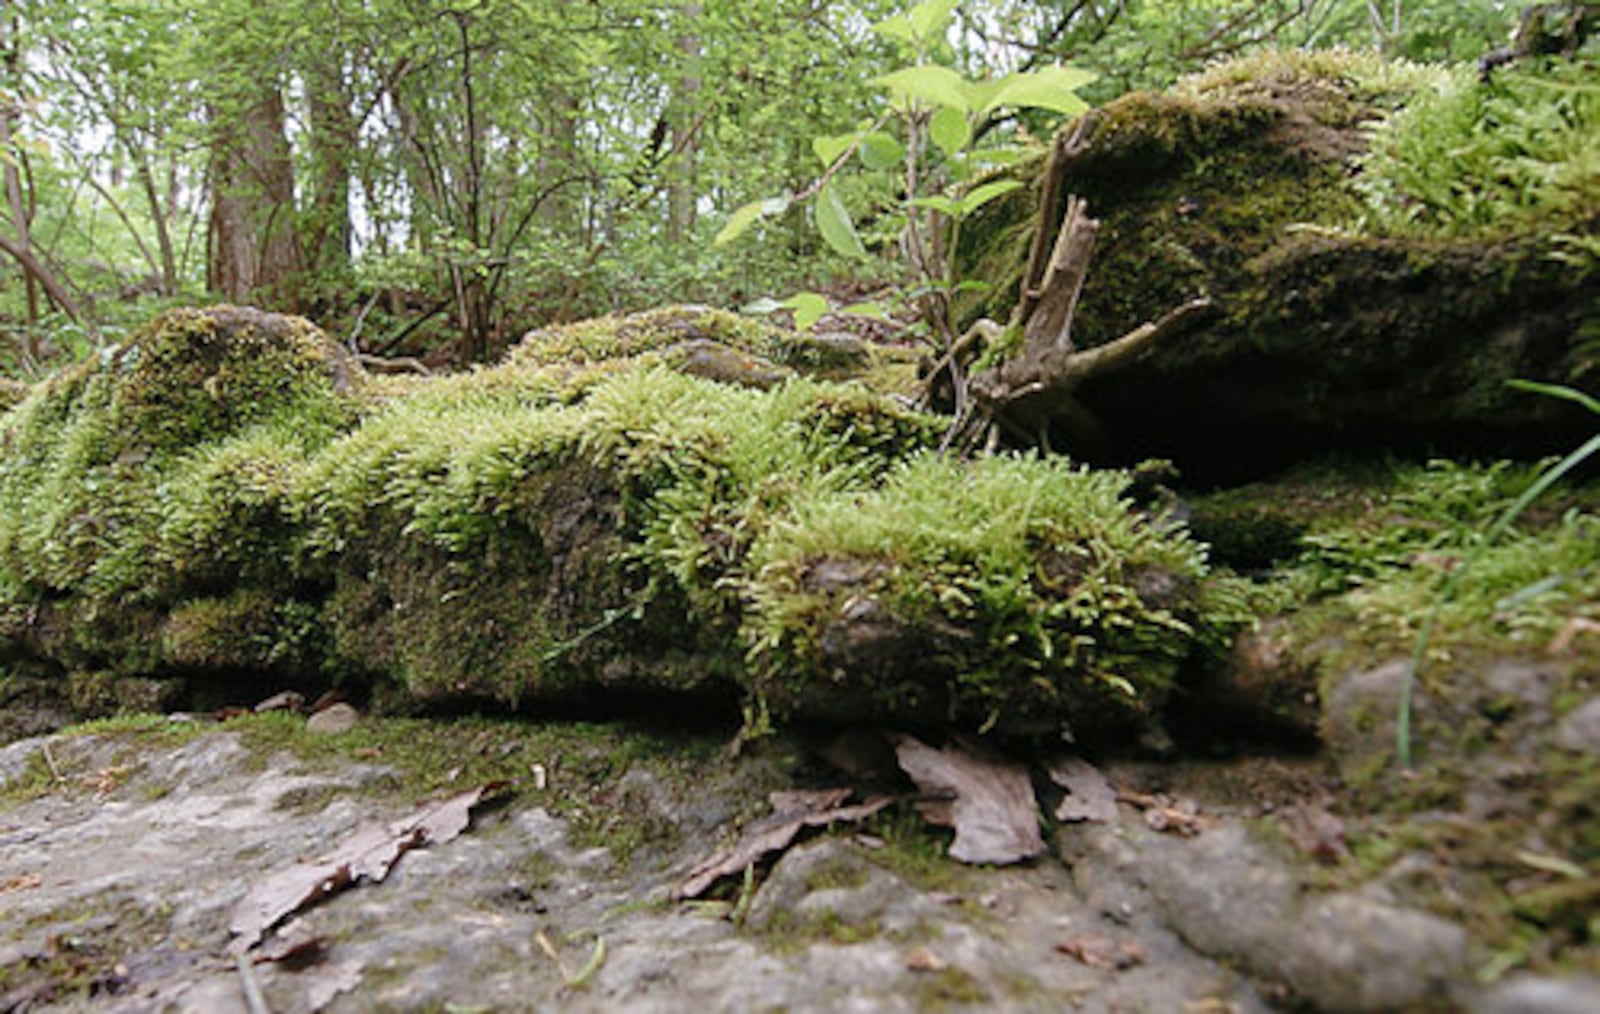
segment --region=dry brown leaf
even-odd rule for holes
[[[935,972],[942,971],[948,968],[948,963],[926,947],[919,947],[907,955],[905,959],[905,968],[910,971],[927,972]]]
[[[1018,862],[1043,853],[1045,845],[1039,830],[1038,808],[1028,771],[1019,765],[976,755],[954,745],[938,751],[909,736],[896,737],[896,754],[902,768],[922,792],[938,801],[938,809],[948,808],[948,818],[957,833],[949,851],[951,857],[966,863],[1003,865]]]
[[[1290,838],[1299,849],[1318,861],[1327,864],[1337,863],[1349,854],[1342,820],[1318,803],[1307,803],[1284,811],[1282,822]]]
[[[1049,764],[1047,771],[1052,781],[1067,792],[1055,812],[1056,819],[1065,822],[1114,822],[1117,816],[1117,793],[1099,770],[1081,758],[1066,755]]]
[[[1562,655],[1571,650],[1579,634],[1600,634],[1600,621],[1580,616],[1576,616],[1569,619],[1552,639],[1546,649],[1549,655]]]
[[[857,822],[881,810],[895,800],[893,796],[877,796],[858,804],[840,806],[855,791],[848,787],[825,790],[774,792],[770,797],[775,813],[749,824],[732,847],[721,850],[695,868],[673,892],[673,898],[680,900],[698,897],[721,877],[741,873],[769,853],[787,848],[803,828],[839,822]]]
[[[1117,942],[1107,937],[1085,936],[1067,939],[1056,944],[1055,949],[1059,952],[1070,956],[1092,968],[1111,970],[1122,970],[1141,964],[1145,958],[1141,947],[1134,941]]]
[[[1125,789],[1118,793],[1117,800],[1130,803],[1142,810],[1146,824],[1153,830],[1191,836],[1199,834],[1205,823],[1199,815],[1199,805],[1194,800],[1184,799],[1175,800],[1163,794],[1147,794]]]
[[[0,881],[0,894],[29,890],[40,887],[43,882],[41,877],[36,874],[15,874]]]
[[[503,787],[503,783],[489,783],[441,801],[426,804],[407,817],[388,824],[369,822],[358,827],[330,854],[315,860],[296,862],[264,876],[235,904],[230,919],[230,931],[235,937],[229,949],[240,955],[257,944],[266,933],[288,916],[360,881],[381,882],[404,852],[422,845],[444,843],[456,837],[469,825],[471,809]]]

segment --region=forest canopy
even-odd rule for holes
[[[973,82],[1067,66],[1096,76],[1080,95],[1094,105],[1252,49],[1358,46],[1409,59],[1471,61],[1505,40],[1517,17],[1514,5],[1488,0],[1395,4],[1337,0],[1087,0],[902,3],[897,0],[629,0],[587,5],[568,0],[283,0],[268,4],[229,0],[34,0],[5,7],[1,147],[7,195],[0,203],[0,308],[7,372],[33,374],[116,340],[161,307],[219,300],[307,314],[359,351],[421,355],[440,365],[495,360],[529,327],[686,299],[733,307],[810,288],[854,296],[904,279],[893,209],[904,183],[893,172],[841,177],[832,192],[865,241],[857,256],[841,255],[812,224],[821,203],[765,221],[736,244],[711,243],[734,209],[772,194],[802,194],[820,174],[816,141],[873,124],[889,103],[880,79],[913,64],[946,68]],[[973,128],[1023,147],[1042,144],[1061,117],[1004,107]],[[923,34],[884,29],[909,18],[949,27]]]

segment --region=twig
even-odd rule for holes
[[[573,978],[573,973],[554,946],[544,929],[540,929],[536,934],[535,941],[540,948],[555,964],[562,978],[564,983],[570,983]]]
[[[254,975],[250,958],[244,955],[238,955],[234,961],[239,974],[242,988],[250,1014],[271,1014],[269,1007]]]
[[[58,782],[64,782],[65,779],[57,765],[51,751],[49,743],[45,742],[42,746],[42,753],[54,779]]]

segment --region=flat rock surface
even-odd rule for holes
[[[673,786],[638,766],[618,773],[612,804],[684,832],[671,847],[633,849],[626,858],[576,840],[573,825],[548,806],[553,785],[532,779],[479,809],[459,837],[406,850],[385,880],[332,894],[290,918],[253,950],[247,975],[230,953],[229,911],[249,889],[290,863],[330,854],[363,821],[393,822],[409,812],[394,771],[379,762],[311,763],[286,750],[258,749],[224,725],[166,744],[95,732],[31,738],[0,749],[0,916],[0,1010],[249,1011],[249,987],[275,1012],[393,1010],[923,1010],[927,1009],[1257,1011],[1298,1003],[1340,1009],[1404,1008],[1444,996],[1499,1012],[1532,997],[1573,995],[1570,983],[1520,979],[1488,994],[1464,993],[1466,940],[1461,928],[1376,894],[1312,890],[1293,856],[1256,841],[1246,818],[1312,776],[1262,764],[1204,776],[1213,797],[1155,821],[1149,801],[1119,803],[1113,820],[1060,825],[1050,855],[1005,869],[961,867],[939,855],[949,837],[916,828],[909,810],[887,820],[911,828],[911,844],[842,826],[805,838],[743,887],[734,878],[714,901],[671,902],[672,886],[733,830],[748,802],[733,783]],[[1111,769],[1110,782],[1127,786],[1140,773]]]

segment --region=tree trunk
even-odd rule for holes
[[[301,307],[304,261],[295,231],[294,176],[285,129],[285,110],[281,94],[275,87],[252,104],[234,108],[212,108],[213,129],[210,179],[211,205],[208,284],[225,299],[238,303],[265,303],[274,309],[296,311]]]
[[[358,126],[352,108],[352,98],[341,67],[341,55],[333,52],[316,61],[308,72],[309,129],[308,140],[313,164],[311,202],[304,223],[306,270],[321,281],[348,269],[351,251],[352,229],[350,207],[351,163],[358,144]]]
[[[671,157],[666,167],[668,208],[666,237],[669,245],[678,246],[691,235],[696,220],[698,132],[696,108],[703,83],[697,68],[701,55],[701,38],[693,28],[702,11],[701,4],[692,2],[686,5],[683,13],[687,28],[678,40],[678,47],[686,69],[674,88],[671,115]]]
[[[8,18],[0,15],[0,50],[5,53],[4,64],[7,95],[0,113],[0,156],[4,161],[4,184],[16,249],[31,254],[31,241],[28,210],[24,199],[20,167],[20,151],[14,143],[16,125],[20,117],[20,105],[13,97],[21,94],[20,54],[15,43],[18,35],[15,13]],[[31,360],[37,356],[37,341],[31,326],[37,323],[39,315],[38,292],[34,272],[24,270],[28,328],[23,329],[24,351]]]

